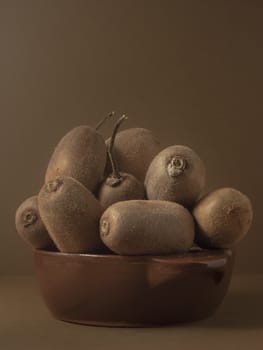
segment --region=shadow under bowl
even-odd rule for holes
[[[227,291],[231,278],[235,253],[231,250],[203,250],[197,249],[184,254],[164,256],[123,256],[113,255],[71,254],[39,250],[34,251],[36,269],[42,295],[47,306],[55,318],[69,322],[100,326],[135,327],[155,326],[200,320],[213,314],[222,301]]]

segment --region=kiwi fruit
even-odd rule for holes
[[[119,170],[126,173],[131,174],[136,177],[139,181],[144,182],[145,176],[149,165],[156,154],[160,152],[161,148],[160,143],[150,130],[143,128],[130,128],[119,132],[116,136],[114,147],[114,156],[119,167]],[[110,174],[111,170],[110,160],[108,158],[106,167],[105,172],[106,176]],[[112,138],[106,139],[106,145],[109,146]]]
[[[107,157],[107,152],[104,139],[98,132],[98,130],[108,118],[112,116],[115,112],[112,112],[107,116],[94,128],[84,125],[76,127],[67,133],[60,141],[56,147],[52,155],[48,165],[45,177],[45,182],[51,181],[60,176],[65,176],[74,178],[80,182],[91,191],[95,191],[103,176]]]
[[[173,145],[175,146],[170,146],[160,152],[152,161],[147,172],[145,180],[145,185],[147,198],[151,200],[164,200],[178,203],[190,208],[200,196],[205,184],[205,165],[198,155],[190,148],[182,145]]]
[[[236,189],[230,188],[222,188],[211,192],[202,198],[196,205],[193,210],[193,215],[195,219],[197,229],[195,242],[200,246],[206,248],[230,248],[239,242],[246,234],[251,226],[253,215],[252,205],[248,197]]]
[[[194,238],[194,221],[189,211],[179,204],[166,201],[150,200],[131,200],[116,203],[107,208],[100,220],[100,232],[101,238],[105,245],[115,253],[123,255],[151,255],[170,254],[186,252],[192,247]]]
[[[108,156],[110,160],[111,164],[112,170],[111,174],[105,179],[100,187],[98,194],[98,198],[101,206],[105,209],[114,203],[121,201],[127,200],[138,199],[144,199],[145,196],[144,185],[139,181],[132,175],[124,172],[119,172],[118,165],[115,161],[113,153],[114,142],[116,137],[117,132],[122,122],[128,118],[126,115],[123,115],[117,122],[114,128],[110,143],[108,147]]]
[[[28,244],[32,247],[37,249],[41,249],[54,248],[55,246],[46,229],[43,222],[40,217],[39,213],[37,196],[32,196],[24,201],[18,208],[16,212],[15,219],[15,223],[17,232],[20,237]]]
[[[90,191],[75,179],[68,177],[59,177],[47,183],[43,186],[38,196],[39,211],[42,219],[51,237],[60,251],[68,253],[95,253],[103,250],[103,244],[100,238],[99,231],[99,220],[102,213],[102,209],[98,201]]]

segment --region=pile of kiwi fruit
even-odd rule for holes
[[[196,246],[200,249],[219,249],[232,248],[245,236],[251,226],[253,214],[251,203],[247,196],[235,189],[226,187],[204,194],[206,171],[204,163],[197,153],[187,146],[173,145],[163,149],[160,143],[150,130],[142,128],[130,128],[119,132],[120,125],[128,118],[124,115],[118,118],[114,125],[111,138],[105,140],[99,131],[105,122],[116,114],[112,112],[100,121],[96,127],[82,125],[71,130],[60,140],[51,157],[45,175],[45,183],[38,194],[25,200],[16,211],[16,228],[19,236],[33,248],[51,250],[67,253],[138,255],[156,255],[186,253]]]

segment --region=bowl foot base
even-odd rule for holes
[[[128,322],[123,321],[119,322],[102,321],[82,320],[63,319],[54,316],[56,319],[63,322],[76,324],[86,326],[102,327],[121,328],[155,328],[168,326],[179,326],[183,324],[185,324],[197,322],[211,317],[214,313],[215,312],[209,313],[209,314],[189,319],[181,320],[176,320],[160,322],[151,323],[149,322],[142,323]]]

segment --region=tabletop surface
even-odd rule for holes
[[[66,323],[53,319],[43,302],[40,295],[37,282],[35,276],[0,276],[0,349],[7,350],[27,350],[31,349],[42,350],[94,349],[137,350],[159,349],[163,350],[176,349],[182,350],[189,349],[207,349],[211,350],[224,349],[238,350],[263,349],[263,275],[234,275],[227,296],[215,315],[205,320],[189,324],[155,328],[113,328],[84,326]]]

